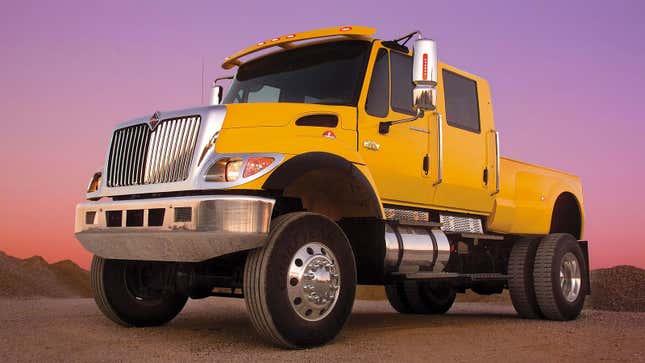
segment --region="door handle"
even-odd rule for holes
[[[437,172],[437,181],[432,186],[437,186],[443,182],[443,142],[442,119],[442,114],[437,112],[436,114],[437,118],[437,167],[438,171]]]
[[[496,130],[492,130],[490,131],[494,134],[495,146],[495,192],[491,193],[491,197],[499,193],[500,191],[500,157],[499,136],[499,132]]]

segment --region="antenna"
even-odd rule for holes
[[[201,62],[201,69],[202,73],[201,74],[201,105],[204,105],[204,92],[205,84],[204,86],[205,81],[204,70],[204,59],[202,55]]]

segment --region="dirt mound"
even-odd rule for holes
[[[594,309],[616,311],[626,311],[645,312],[645,270],[631,266],[617,266],[612,268],[595,270],[591,272],[591,304]]]
[[[68,260],[63,261],[52,264],[47,263],[42,257],[36,256],[23,260],[9,256],[0,251],[0,297],[58,297],[62,298],[81,297],[91,297],[89,272],[84,270],[74,263]]]

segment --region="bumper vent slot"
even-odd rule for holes
[[[123,214],[121,210],[117,210],[119,211],[106,211],[106,226],[109,227],[121,227],[122,225],[122,216]]]
[[[87,225],[91,225],[95,224],[96,211],[87,211],[85,215],[85,224]]]
[[[129,227],[141,227],[143,226],[144,218],[144,212],[143,208],[138,210],[127,210],[126,213],[126,226]]]
[[[188,176],[201,121],[201,116],[188,116],[184,117],[162,120],[152,131],[148,124],[141,124],[116,130],[113,135],[107,165],[107,187],[113,187],[176,182],[186,180]]]
[[[174,209],[174,212],[175,222],[191,222],[192,218],[192,208],[190,207],[178,207]]]
[[[148,226],[153,227],[158,227],[163,226],[165,212],[165,208],[155,208],[153,209],[149,209],[148,214]]]

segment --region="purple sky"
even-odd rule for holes
[[[146,3],[113,1],[94,4],[87,1],[30,2],[4,0],[0,11],[0,111],[0,158],[3,168],[0,184],[0,250],[23,257],[39,254],[50,260],[72,258],[87,267],[88,257],[72,237],[74,204],[82,199],[89,176],[102,164],[111,129],[120,121],[144,114],[199,104],[201,96],[201,61],[206,61],[206,80],[229,74],[218,67],[222,59],[240,49],[273,36],[317,28],[350,24],[377,27],[377,37],[389,39],[418,28],[438,41],[440,60],[487,78],[491,84],[497,127],[501,132],[502,155],[574,172],[582,177],[587,214],[586,237],[591,241],[592,268],[626,263],[645,267],[645,248],[640,227],[645,225],[642,188],[645,126],[642,107],[645,55],[645,1],[558,1],[529,6],[516,1],[433,2],[337,1],[280,3],[276,1],[219,3],[214,1],[170,3],[159,1]]]

